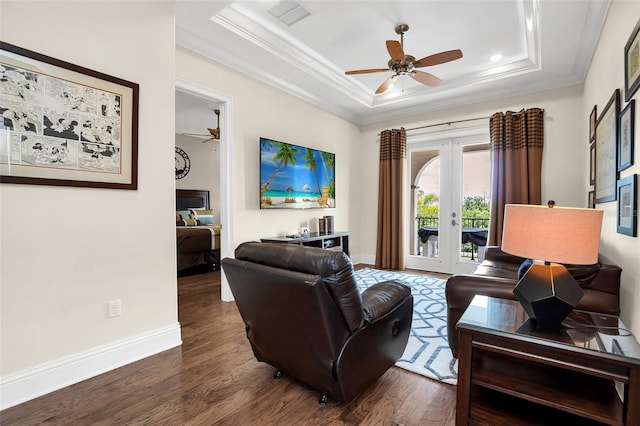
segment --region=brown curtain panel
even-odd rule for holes
[[[488,245],[501,245],[504,213],[504,204],[541,204],[541,171],[544,140],[544,109],[533,108],[517,112],[495,113],[490,119],[491,195],[490,222]]]
[[[380,140],[379,186],[378,203],[378,219],[376,256],[375,267],[381,269],[390,269],[403,270],[405,265],[403,234],[403,222],[404,218],[403,203],[403,182],[406,153],[406,135],[405,128],[385,130],[381,133]]]

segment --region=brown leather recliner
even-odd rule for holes
[[[460,274],[451,276],[447,281],[445,291],[447,303],[447,323],[448,341],[454,357],[458,358],[458,340],[457,323],[475,295],[483,295],[493,297],[516,300],[513,290],[517,282],[518,269],[525,259],[503,252],[498,246],[491,246],[486,249],[484,261],[474,270],[473,274]],[[599,255],[599,263],[592,265],[565,265],[570,273],[583,290],[584,295],[578,304],[576,309],[613,315],[619,315],[620,311],[619,299],[621,268],[614,264],[603,255]]]
[[[249,242],[239,245],[235,252],[235,259],[225,258],[221,264],[246,327],[246,333],[256,359],[274,366],[278,370],[276,378],[285,373],[319,391],[322,395],[320,401],[323,405],[328,397],[347,404],[385,373],[404,353],[412,323],[413,298],[409,287],[399,282],[391,281],[375,284],[360,294],[357,288],[352,263],[345,253],[286,244]]]

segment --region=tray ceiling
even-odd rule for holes
[[[479,0],[385,1],[177,1],[176,38],[178,45],[310,102],[360,125],[483,101],[582,83],[591,60],[610,2],[598,0],[514,0],[492,1]],[[463,59],[422,69],[444,80],[437,88],[422,85],[407,76],[399,76],[393,88],[380,95],[373,94],[378,86],[393,73],[387,72],[347,76],[344,71],[365,68],[386,68],[389,57],[384,41],[401,39],[393,29],[403,22],[411,27],[404,36],[404,51],[417,58],[452,49],[462,49]],[[490,59],[495,55],[501,55],[500,60]]]

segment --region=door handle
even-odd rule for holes
[[[452,219],[451,223],[453,227],[454,226],[455,226],[459,224],[459,223],[456,222],[455,219]]]

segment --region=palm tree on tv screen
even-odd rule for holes
[[[275,146],[278,150],[274,156],[274,160],[279,161],[278,165],[270,177],[264,185],[262,185],[261,190],[262,193],[269,189],[269,186],[275,177],[282,166],[286,167],[289,165],[294,166],[296,161],[295,155],[301,152],[300,150],[289,144],[272,140],[272,141],[267,142],[267,147]]]
[[[327,180],[330,186],[330,197],[335,199],[335,176],[333,179],[330,175],[329,171],[330,170],[335,174],[335,155],[331,153],[326,152],[322,151],[321,154],[321,158],[323,166]],[[329,166],[329,170],[327,168]]]
[[[318,193],[322,193],[321,192],[320,184],[317,175],[317,163],[315,159],[314,150],[310,149],[311,148],[306,148],[305,155],[301,158],[306,161],[305,166],[306,168],[310,169],[316,181],[317,186],[318,190]]]

